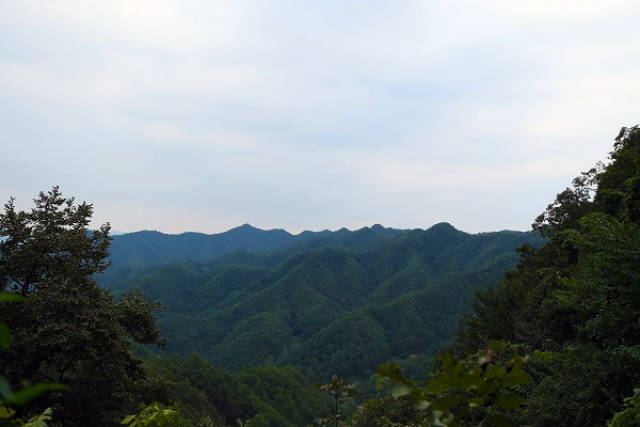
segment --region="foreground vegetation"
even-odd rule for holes
[[[221,370],[199,356],[159,356],[144,347],[166,345],[154,318],[163,307],[138,290],[120,290],[117,303],[93,278],[108,266],[109,226],[88,233],[92,207],[63,197],[57,188],[40,195],[32,212],[17,212],[11,200],[0,217],[0,308],[0,367],[0,418],[5,424],[60,425],[204,425],[294,426],[308,423],[363,426],[502,425],[633,426],[640,421],[640,128],[624,128],[616,138],[609,165],[601,164],[577,178],[537,219],[532,227],[548,240],[540,248],[527,243],[518,250],[520,261],[495,287],[480,287],[454,340],[438,339],[437,345],[451,344],[438,357],[433,370],[413,379],[396,362],[378,366],[378,376],[356,386],[338,377],[314,388],[308,378],[322,376],[330,369],[347,377],[367,374],[366,365],[403,352],[378,351],[377,345],[404,346],[412,338],[425,345],[435,325],[424,320],[439,317],[451,329],[464,304],[448,313],[455,300],[447,296],[462,279],[477,279],[478,270],[457,275],[452,272],[465,255],[442,251],[446,243],[468,239],[445,225],[433,229],[441,248],[431,253],[444,253],[453,270],[445,271],[415,249],[426,242],[423,234],[392,235],[384,244],[360,250],[313,250],[302,255],[297,249],[273,264],[266,258],[251,256],[252,262],[210,266],[188,263],[180,274],[206,275],[210,288],[155,286],[174,266],[141,280],[145,292],[170,292],[175,304],[193,304],[207,295],[233,305],[227,310],[220,306],[198,321],[225,330],[239,329],[226,349],[216,350],[235,372]],[[297,336],[286,328],[315,320],[330,326],[313,345],[288,346],[286,359],[272,344],[283,337]],[[185,313],[171,312],[161,322],[173,322],[172,338],[178,340],[193,330],[194,320]],[[365,291],[372,282],[353,272],[374,271],[393,279],[374,292]],[[261,366],[255,355],[272,357],[271,362],[295,361],[306,367]],[[245,288],[226,289],[218,286],[234,274],[244,277]],[[378,301],[370,307],[350,306],[339,319],[340,301]],[[290,310],[296,301],[302,306],[318,304],[314,312]],[[422,296],[425,274],[436,284]],[[392,293],[403,286],[413,291],[401,298]],[[380,273],[386,266],[392,270],[390,276]],[[469,241],[469,247],[482,247],[482,243]],[[382,390],[375,396],[374,382]]]

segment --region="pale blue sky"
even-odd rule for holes
[[[291,231],[363,227],[376,223],[399,228],[427,227],[443,220],[469,232],[527,228],[535,217],[578,173],[605,158],[620,127],[640,123],[640,1],[515,1],[268,1],[190,2],[186,1],[36,2],[1,0],[0,9],[0,198],[17,197],[19,206],[27,208],[38,191],[58,184],[66,194],[95,203],[95,222],[110,221],[116,230],[156,229],[172,233],[186,231],[218,232],[246,222],[262,228],[284,228]]]

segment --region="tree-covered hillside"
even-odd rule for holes
[[[526,243],[538,246],[543,241],[532,233],[510,232],[466,234],[443,222],[427,230],[398,231],[376,226],[352,232],[343,230],[294,242],[280,250],[264,254],[235,252],[207,263],[190,260],[181,260],[155,267],[148,267],[114,280],[108,277],[103,283],[118,293],[124,284],[139,286],[147,295],[164,303],[167,311],[159,319],[159,328],[169,339],[168,350],[186,354],[196,351],[218,366],[236,371],[245,367],[267,364],[291,364],[308,368],[314,378],[325,378],[334,373],[349,377],[361,377],[372,372],[377,364],[391,358],[408,358],[420,354],[433,355],[449,341],[474,290],[499,280],[505,270],[513,266],[517,259],[516,248]]]
[[[379,373],[400,385],[394,394],[402,399],[385,398],[367,402],[356,417],[354,425],[385,426],[390,422],[403,425],[459,425],[592,426],[630,427],[640,425],[640,126],[622,129],[617,137],[608,164],[600,164],[573,180],[573,186],[562,191],[536,220],[532,227],[548,238],[548,242],[538,249],[524,246],[516,269],[507,273],[498,286],[481,289],[472,303],[473,313],[465,317],[451,350],[440,355],[438,368],[423,385],[408,381],[396,364],[380,366]]]
[[[289,366],[283,367],[257,367],[245,370],[235,375],[213,366],[205,360],[195,355],[184,358],[176,357],[148,357],[144,363],[147,380],[140,387],[138,395],[140,400],[146,402],[159,402],[179,409],[180,417],[188,421],[181,425],[201,425],[228,426],[242,424],[249,426],[272,426],[293,427],[308,424],[320,415],[330,412],[330,400],[325,394],[314,388],[299,368]]]
[[[616,140],[608,165],[600,164],[575,179],[572,187],[562,191],[536,220],[533,227],[549,238],[549,242],[538,250],[525,251],[516,270],[507,274],[499,286],[481,291],[473,304],[475,314],[466,319],[457,339],[456,350],[462,355],[487,346],[492,338],[522,346],[523,352],[546,351],[548,357],[534,361],[529,368],[534,380],[532,385],[523,391],[527,401],[518,414],[518,422],[536,426],[557,425],[575,426],[604,425],[640,384],[640,127],[623,128]],[[629,417],[629,423],[620,425],[638,425]],[[640,421],[636,407],[635,421]]]
[[[321,247],[350,247],[363,246],[388,237],[394,237],[405,231],[376,225],[351,232],[345,228],[332,232],[327,230],[318,232],[305,231],[297,235],[293,235],[282,229],[262,230],[247,224],[245,224],[222,233],[210,235],[192,232],[174,235],[153,231],[142,231],[112,236],[112,242],[110,248],[110,259],[115,269],[127,268],[134,269],[150,265],[157,265],[181,259],[189,259],[197,261],[209,261],[234,252],[262,253],[274,250],[287,248],[291,251]]]
[[[245,224],[222,233],[210,235],[190,232],[176,235],[166,234],[155,231],[143,231],[114,236],[111,243],[109,259],[113,265],[97,279],[114,290],[127,288],[133,285],[126,280],[134,273],[143,270],[152,270],[159,265],[181,260],[188,260],[200,262],[210,262],[216,259],[218,264],[249,264],[262,263],[277,264],[289,255],[320,247],[357,247],[371,245],[396,236],[407,231],[383,227],[379,225],[364,228],[352,232],[344,228],[333,232],[327,230],[318,232],[305,231],[295,236],[281,229],[263,230]],[[259,256],[268,253],[273,257],[263,257]]]

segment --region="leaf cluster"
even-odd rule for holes
[[[508,347],[503,343],[494,340],[486,354],[475,359],[459,360],[449,352],[440,354],[438,358],[440,363],[438,370],[425,385],[419,386],[413,380],[405,378],[398,364],[392,363],[378,366],[378,374],[398,384],[392,391],[393,398],[408,398],[418,410],[423,410],[432,414],[434,424],[439,425],[455,426],[464,425],[510,425],[512,421],[509,417],[509,411],[518,408],[525,400],[523,396],[517,392],[518,387],[531,382],[531,376],[522,369],[527,359],[517,355],[503,362],[498,359],[498,355]]]

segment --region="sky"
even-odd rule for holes
[[[528,230],[533,220],[575,176],[607,157],[620,127],[640,124],[640,2],[636,1],[277,1],[24,1],[0,0],[0,200],[16,197],[18,208],[29,209],[37,193],[58,184],[65,195],[94,204],[94,226],[108,221],[116,231],[157,230],[169,233],[192,231],[218,233],[246,222],[264,229],[283,228],[291,231],[356,228],[378,223],[395,228],[426,228],[443,220],[466,231]]]

